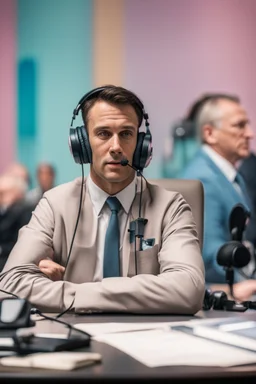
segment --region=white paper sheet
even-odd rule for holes
[[[154,367],[176,365],[205,366],[215,366],[226,367],[239,365],[256,363],[256,354],[245,350],[206,340],[177,331],[168,331],[157,329],[143,331],[105,334],[102,334],[95,337],[96,341],[104,342],[120,350],[149,367]]]
[[[162,329],[170,326],[170,322],[147,323],[119,323],[112,322],[108,323],[79,323],[74,325],[75,328],[82,330],[89,333],[92,337],[104,334],[126,332],[143,330],[156,329]]]
[[[186,322],[182,321],[176,322],[144,322],[146,323],[140,322],[124,322],[120,323],[116,322],[100,323],[78,323],[73,326],[77,328],[89,333],[92,337],[104,334],[135,331],[143,330],[158,329],[169,329],[169,326],[180,325],[186,323],[195,324],[203,321],[205,322],[212,322],[217,320],[215,319],[208,319],[204,320],[200,319],[193,319]]]

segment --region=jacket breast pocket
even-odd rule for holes
[[[128,277],[131,277],[137,274],[151,274],[155,275],[159,274],[160,268],[160,266],[158,260],[158,244],[157,244],[152,247],[146,249],[142,251],[136,251],[136,255],[134,251],[133,250],[130,254],[129,268],[128,273]],[[135,266],[135,262],[137,265],[137,271],[135,267]]]

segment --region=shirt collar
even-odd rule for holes
[[[209,146],[209,145],[205,144],[201,147],[211,159],[220,169],[226,177],[231,183],[233,183],[237,172],[236,168],[227,160],[220,155],[215,151]]]
[[[91,178],[90,173],[87,178],[87,182],[86,182],[89,194],[97,216],[99,216],[104,205],[109,195],[95,184]],[[128,215],[129,211],[135,195],[136,193],[137,183],[137,179],[138,178],[134,177],[133,181],[125,188],[114,196],[116,196],[122,205],[123,208]]]

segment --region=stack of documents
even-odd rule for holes
[[[226,319],[200,319],[182,322],[158,323],[116,323],[78,324],[75,326],[90,333],[95,340],[106,343],[116,348],[129,355],[140,362],[149,367],[186,365],[193,366],[213,366],[226,367],[249,364],[256,364],[256,354],[252,351],[225,344],[194,335],[192,330],[196,328],[218,322],[222,322]],[[187,326],[190,328],[190,333],[181,329]]]
[[[256,352],[256,321],[252,321],[244,319],[240,317],[239,318],[221,319],[217,319],[211,323],[207,323],[202,322],[195,324],[191,324],[179,325],[171,327],[174,330],[185,332],[193,335],[223,343]]]

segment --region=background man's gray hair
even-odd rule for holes
[[[221,100],[225,100],[237,103],[240,103],[240,99],[236,95],[224,94],[211,94],[208,99],[203,102],[197,114],[196,119],[196,130],[197,134],[202,141],[202,127],[207,124],[210,124],[219,129],[221,125],[221,120],[223,117],[223,111],[219,107],[219,103]]]

